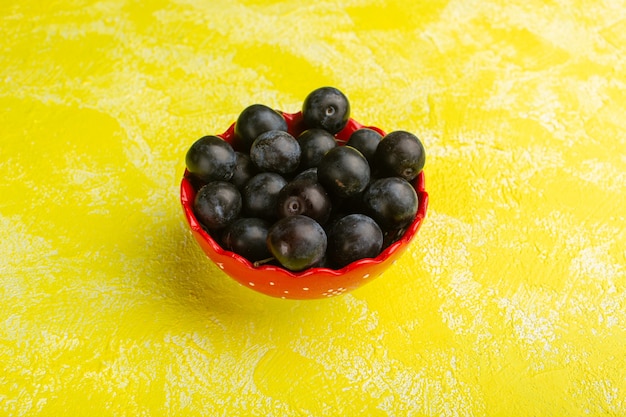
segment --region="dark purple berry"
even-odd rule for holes
[[[243,208],[243,212],[246,217],[255,217],[269,220],[273,220],[277,218],[277,212],[276,207],[278,195],[281,190],[288,182],[278,173],[263,172],[256,175],[249,180],[242,190]]]
[[[301,215],[296,215],[283,218],[272,225],[269,231],[267,240],[268,246],[272,254],[283,267],[292,271],[300,271],[308,268],[320,262],[324,257],[327,247],[327,237],[321,225],[309,217]]]
[[[265,220],[257,218],[240,218],[227,227],[222,237],[222,243],[224,248],[242,256],[251,262],[253,262],[269,258],[272,256],[267,245],[267,236],[271,223]]]
[[[254,141],[250,150],[250,157],[257,167],[262,171],[274,172],[282,174],[286,174],[294,172],[297,168],[300,162],[301,149],[299,144],[295,138],[287,132],[277,130],[273,130],[260,134]]]
[[[318,182],[317,173],[317,168],[309,168],[297,174],[293,179],[294,180],[300,180],[300,179],[312,182]]]
[[[233,175],[230,182],[234,184],[237,188],[242,189],[249,180],[255,175],[259,173],[258,169],[251,159],[248,154],[243,153],[239,152],[235,152],[236,156],[236,164]]]
[[[297,139],[301,148],[301,154],[299,170],[305,170],[309,168],[316,167],[325,153],[336,146],[337,144],[334,136],[325,130],[321,129],[308,129],[299,135]]]
[[[365,258],[374,258],[380,253],[383,243],[383,234],[380,228],[376,222],[368,216],[361,214],[350,214],[336,221],[328,234],[328,256],[332,264],[337,268],[341,268],[357,260]]]
[[[377,148],[375,155],[375,165],[384,175],[401,177],[411,182],[422,170],[425,164],[425,151],[422,143],[414,134],[404,131],[395,131],[386,135],[381,141]]]
[[[287,131],[288,127],[283,115],[275,110],[263,104],[254,104],[249,106],[240,113],[235,124],[234,135],[234,148],[243,152],[248,152],[254,140],[262,133],[272,130],[276,130]]]
[[[317,182],[313,182],[301,177],[301,179],[289,182],[280,192],[277,201],[278,217],[284,217],[298,215],[304,215],[312,218],[322,225],[327,221],[331,211],[331,200],[324,188]]]
[[[354,148],[346,146],[341,146],[332,149],[325,154],[319,164],[317,173],[319,182],[331,193],[341,198],[345,198],[356,195],[363,191],[370,181],[370,167],[365,158],[359,151]]]
[[[346,96],[339,90],[333,87],[322,87],[311,92],[305,99],[303,103],[302,112],[304,122],[307,128],[316,128],[323,129],[334,135],[343,129],[346,125],[350,116],[350,105]]]
[[[375,130],[367,128],[361,128],[354,131],[345,145],[353,147],[361,152],[372,166],[376,150],[383,136]]]
[[[204,136],[192,144],[186,155],[186,164],[188,172],[204,183],[215,181],[228,181],[233,175],[236,163],[236,158],[234,150],[229,143],[216,136]]]
[[[242,199],[239,191],[233,184],[223,181],[215,181],[207,184],[200,188],[194,200],[194,211],[197,218],[200,223],[209,230],[220,229],[227,226],[235,220],[240,214],[242,207]]]
[[[402,228],[406,226],[412,222],[416,216],[418,205],[418,198],[415,190],[411,184],[405,179],[398,177],[387,177],[372,181],[372,182],[365,191],[362,198],[366,211],[381,227],[385,231]]]

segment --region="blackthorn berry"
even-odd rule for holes
[[[287,131],[288,128],[287,123],[282,114],[271,108],[262,104],[253,104],[242,111],[239,115],[235,124],[234,133],[234,145],[235,149],[244,152],[248,152],[254,140],[262,133],[272,130],[276,130]]]
[[[199,189],[194,201],[194,212],[201,224],[210,230],[219,229],[227,226],[235,220],[240,214],[242,207],[242,201],[241,194],[233,184],[223,181],[214,181],[205,185]]]
[[[217,136],[205,136],[195,141],[188,150],[186,156],[186,166],[189,173],[204,183],[215,181],[228,181],[233,175],[236,163],[236,156],[234,151],[230,144]]]
[[[327,131],[334,135],[343,129],[346,125],[350,116],[350,105],[346,96],[339,90],[333,87],[322,87],[311,92],[305,99],[303,103],[302,110],[303,119],[305,124],[308,128],[319,128]]]

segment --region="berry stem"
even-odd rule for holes
[[[254,262],[253,265],[255,268],[267,263],[274,261],[277,258],[273,257],[269,257],[271,258],[268,258],[260,260]]]

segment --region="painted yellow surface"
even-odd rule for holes
[[[397,1],[353,0],[338,2],[183,0],[169,1],[53,1],[2,1],[0,15],[0,416],[626,416],[626,5],[619,1]],[[350,99],[355,120],[388,130],[403,129],[417,133],[427,147],[426,182],[431,201],[425,223],[403,258],[377,280],[352,293],[327,300],[293,301],[269,298],[233,282],[205,257],[187,230],[177,196],[187,148],[201,135],[221,133],[246,105],[260,103],[295,113],[308,92],[324,84],[340,88]]]

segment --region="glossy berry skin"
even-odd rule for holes
[[[250,179],[241,192],[243,201],[243,212],[246,217],[255,217],[274,221],[277,217],[276,210],[277,199],[280,191],[288,182],[278,173],[263,172],[256,175]]]
[[[186,165],[188,172],[202,183],[206,183],[214,181],[228,181],[232,176],[234,172],[236,163],[236,156],[234,151],[230,144],[217,136],[204,136],[193,143],[187,152],[186,157]]]
[[[347,198],[361,193],[366,187],[370,180],[370,168],[368,163],[364,156],[356,149],[348,146],[341,146],[332,149],[325,154],[318,166],[317,174],[319,182],[332,194],[341,198]]]
[[[323,155],[331,149],[337,146],[334,136],[325,130],[321,129],[308,129],[300,134],[297,139],[301,148],[301,156],[299,170],[305,170],[309,168],[317,167]]]
[[[255,175],[259,173],[258,169],[249,156],[250,155],[240,152],[235,152],[236,156],[236,163],[233,175],[229,182],[233,183],[240,191],[250,179]]]
[[[262,104],[253,104],[244,109],[239,115],[235,124],[234,133],[234,149],[244,152],[248,152],[254,140],[262,133],[272,130],[276,130],[287,131],[288,128],[287,123],[282,114],[271,108]]]
[[[367,128],[361,128],[354,131],[345,145],[353,147],[361,152],[372,166],[376,150],[383,137],[381,134],[374,130]]]
[[[318,182],[317,172],[317,168],[316,167],[314,168],[309,168],[305,170],[298,173],[293,179],[294,180],[304,180],[312,182]]]
[[[414,134],[404,131],[395,131],[386,135],[381,141],[376,150],[374,159],[376,167],[385,175],[402,177],[408,181],[412,181],[422,170],[425,164],[425,151],[422,143]]]
[[[273,172],[284,174],[292,173],[299,167],[301,151],[299,144],[295,138],[287,132],[277,130],[273,130],[260,134],[254,141],[250,150],[250,156],[255,165],[262,171]]]
[[[292,180],[284,187],[279,194],[277,202],[278,215],[280,218],[295,215],[304,215],[312,218],[322,225],[328,220],[332,207],[331,200],[326,191],[318,182],[311,181],[305,178]]]
[[[271,254],[266,243],[268,233],[271,223],[265,220],[257,218],[240,218],[227,227],[222,237],[222,244],[224,248],[242,256],[251,262],[255,262],[265,259],[270,258]]]
[[[383,231],[387,231],[404,227],[411,223],[414,219],[416,215],[418,207],[418,198],[415,190],[411,184],[403,178],[397,177],[387,177],[372,181],[363,194],[362,200],[365,207],[365,211],[380,225]]]
[[[346,125],[350,116],[350,105],[346,96],[339,90],[333,87],[322,87],[311,92],[305,99],[303,103],[302,110],[303,119],[307,128],[316,128],[323,129],[334,135],[343,129]]]
[[[301,215],[289,216],[279,220],[271,226],[268,234],[267,243],[270,250],[273,255],[282,266],[292,271],[300,271],[317,264],[324,258],[327,247],[327,237],[321,225],[309,217]]]
[[[341,268],[359,259],[376,257],[381,251],[383,243],[383,233],[377,223],[371,218],[362,214],[350,214],[336,221],[328,234],[328,256],[331,263],[335,268]]]
[[[224,228],[234,221],[240,214],[242,207],[242,198],[240,193],[234,185],[228,182],[222,181],[214,181],[205,185],[199,189],[194,201],[194,211],[198,219],[203,226],[210,230],[214,230]]]

